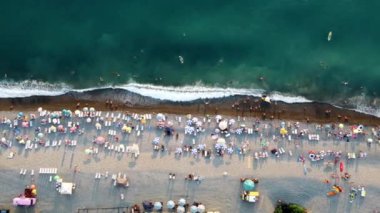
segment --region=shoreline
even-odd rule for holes
[[[155,99],[119,89],[103,90],[90,91],[82,93],[78,92],[70,92],[66,94],[57,96],[37,96],[18,98],[4,98],[0,99],[0,110],[4,111],[11,110],[17,111],[36,110],[39,106],[49,110],[60,110],[64,108],[72,110],[76,109],[78,103],[80,108],[87,106],[95,107],[98,110],[108,110],[136,112],[142,112],[146,111],[176,114],[214,115],[218,114],[245,117],[257,117],[261,119],[278,119],[291,120],[303,122],[327,123],[336,122],[343,122],[353,124],[359,124],[375,126],[380,125],[380,118],[370,115],[352,110],[337,107],[330,104],[314,102],[304,103],[287,103],[280,101],[274,101],[265,109],[260,107],[260,98],[249,96],[234,96],[204,100],[199,99],[194,101],[180,102],[167,101]],[[112,105],[107,103],[108,100],[112,101]]]

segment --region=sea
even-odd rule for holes
[[[0,98],[24,97],[37,95],[52,96],[72,91],[84,92],[103,88],[119,88],[147,96],[175,101],[190,101],[201,98],[216,98],[237,95],[259,96],[266,92],[274,99],[292,103],[313,101],[324,102],[380,116],[380,62],[379,58],[380,18],[378,12],[380,0],[341,0],[337,1],[323,0],[196,0],[188,1],[176,0],[114,0],[110,1],[94,0],[57,0],[53,1],[1,0],[0,5]]]

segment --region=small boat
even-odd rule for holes
[[[258,191],[243,191],[241,195],[241,199],[248,202],[253,203],[257,202],[258,199],[260,194]]]
[[[331,30],[328,34],[327,40],[330,41],[331,41],[333,33],[332,35],[332,31]]]

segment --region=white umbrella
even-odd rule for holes
[[[182,206],[178,206],[177,209],[177,213],[185,213],[185,208]]]
[[[230,124],[228,125],[232,125],[235,124],[235,120],[234,119],[230,119],[228,123]]]
[[[161,113],[159,113],[156,115],[156,119],[159,121],[165,121],[165,115]]]
[[[197,213],[198,209],[197,206],[193,205],[190,207],[190,212],[193,213]]]
[[[198,121],[197,123],[196,121],[196,126],[199,127],[201,127],[203,123],[201,122],[203,121]]]
[[[83,110],[85,112],[89,111],[88,110],[88,107],[84,107]]]
[[[95,112],[95,108],[94,107],[90,107],[89,111],[91,112]]]
[[[78,116],[79,114],[80,116],[80,110],[75,110],[74,114]]]
[[[167,203],[167,208],[169,209],[173,209],[175,206],[175,202],[173,200],[169,200]]]
[[[226,130],[228,128],[228,124],[226,120],[222,120],[221,122],[220,120],[218,127],[222,130]]]
[[[368,138],[367,141],[368,143],[372,143],[373,141],[373,139],[372,138]]]
[[[42,112],[43,111],[42,107],[39,107],[38,110],[38,112]]]
[[[220,115],[216,115],[215,119],[217,120],[215,121],[218,121],[222,119],[222,116]]]
[[[2,137],[1,140],[2,143],[5,143],[6,142],[6,138],[4,137]]]
[[[55,118],[52,120],[53,124],[57,124],[58,120]]]
[[[38,136],[40,138],[44,137],[44,134],[42,133],[38,133],[37,137]]]
[[[92,122],[91,121],[91,118],[87,118],[86,121],[88,123]]]
[[[162,205],[160,201],[159,203],[158,201],[154,203],[154,209],[157,210],[161,210],[162,209]]]
[[[101,124],[100,123],[96,123],[95,126],[98,130],[99,129],[101,128]]]
[[[217,140],[217,144],[224,145],[226,144],[226,140],[223,138],[218,138]]]
[[[192,120],[193,124],[194,123],[198,122],[198,118],[197,117],[193,117]]]
[[[173,122],[171,121],[167,121],[167,126],[169,126],[169,127],[173,126]]]
[[[199,205],[198,206],[198,212],[202,213],[205,212],[205,206],[201,204]]]
[[[180,198],[178,202],[179,207],[180,206],[184,206],[186,204],[186,200],[184,198]]]

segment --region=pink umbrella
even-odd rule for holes
[[[76,127],[71,127],[70,130],[71,134],[72,133],[76,131]]]
[[[105,142],[105,138],[101,136],[98,136],[95,140],[96,143],[99,144],[104,144]]]
[[[22,122],[22,127],[26,127],[25,128],[29,127],[29,123],[27,121],[23,121],[25,122]]]
[[[64,131],[64,129],[63,125],[59,125],[58,127],[58,131]]]

